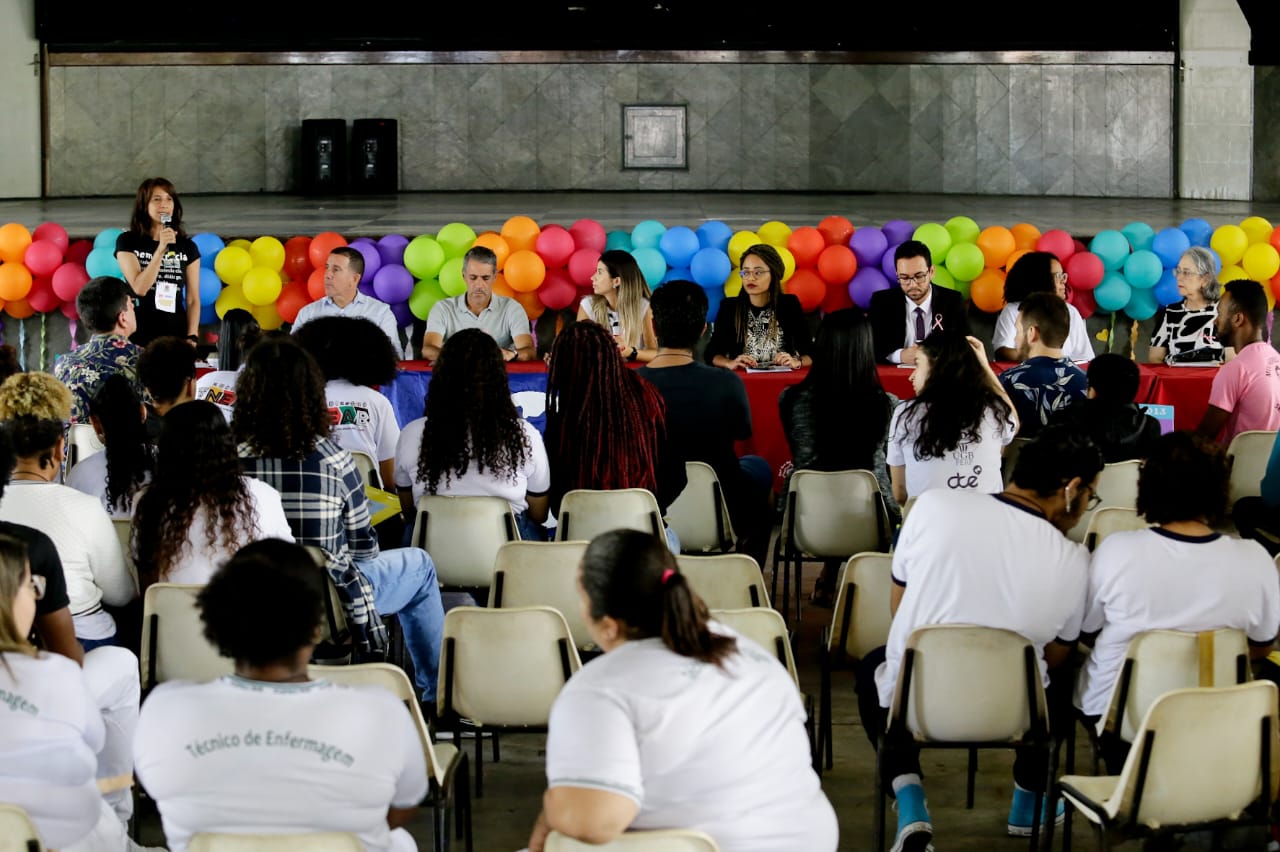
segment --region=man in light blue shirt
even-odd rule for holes
[[[438,301],[430,310],[423,342],[423,358],[433,362],[439,358],[441,347],[449,335],[466,328],[478,328],[493,337],[501,349],[505,360],[531,361],[536,357],[530,321],[522,305],[513,299],[493,294],[493,284],[497,276],[497,257],[493,251],[483,246],[474,246],[463,257],[463,271],[466,293]]]
[[[333,250],[327,258],[324,277],[325,297],[302,307],[290,329],[295,332],[308,322],[323,316],[337,316],[363,318],[374,322],[390,339],[396,352],[403,352],[396,320],[388,305],[359,291],[358,285],[364,272],[364,257],[358,250],[345,246]]]

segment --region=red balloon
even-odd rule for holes
[[[1098,286],[1105,273],[1103,262],[1096,254],[1086,251],[1073,254],[1064,264],[1064,269],[1068,276],[1068,284],[1075,291],[1083,290],[1088,291]]]
[[[547,225],[537,236],[535,242],[535,251],[542,259],[548,269],[563,267],[568,261],[575,250],[574,240],[569,231],[558,225]]]
[[[51,276],[56,269],[63,263],[63,251],[53,242],[49,240],[35,240],[28,247],[23,258],[23,262],[35,277],[44,277]]]
[[[59,307],[59,309],[64,316],[70,320],[78,320],[78,313],[76,309],[76,305],[74,301],[63,301]]]
[[[1076,238],[1073,238],[1073,254],[1087,251],[1088,247],[1080,240]]]
[[[69,238],[66,230],[60,224],[50,222],[39,225],[32,234],[33,241],[49,241],[58,247],[60,259],[66,253],[69,247]]]
[[[311,238],[303,236],[296,236],[291,238],[284,244],[285,254],[285,260],[283,271],[293,279],[304,279],[311,271],[313,267],[309,253]]]
[[[1089,318],[1097,309],[1097,305],[1091,290],[1073,289],[1070,295],[1070,303],[1075,306],[1082,318]]]
[[[293,280],[284,286],[275,304],[277,311],[284,322],[293,323],[299,311],[312,300],[306,282],[299,280]]]
[[[809,312],[819,308],[827,294],[827,285],[813,269],[797,269],[785,286],[786,292],[793,294],[798,298],[804,311]]]
[[[817,268],[820,276],[827,284],[836,285],[847,291],[847,285],[854,276],[857,270],[857,260],[852,250],[845,245],[837,244],[827,246],[818,257]]]
[[[847,245],[849,240],[853,236],[855,229],[852,223],[845,217],[836,215],[825,217],[818,225],[818,229],[822,234],[828,246],[835,245]]]
[[[78,240],[70,244],[64,256],[64,262],[69,263],[75,263],[83,265],[93,248],[93,242],[89,240]]]
[[[66,262],[53,273],[51,281],[52,289],[62,302],[73,303],[81,289],[90,277],[82,264],[77,262]]]
[[[567,271],[563,269],[549,269],[543,282],[536,291],[539,301],[547,308],[553,310],[561,310],[575,303],[577,296],[577,290]]]
[[[568,262],[568,273],[575,286],[582,287],[590,287],[591,279],[595,272],[602,252],[592,248],[581,248],[572,254]]]
[[[816,265],[819,256],[828,244],[822,233],[815,228],[809,227],[801,227],[795,229],[788,238],[786,247],[790,250],[795,260],[796,268],[810,268]]]
[[[56,309],[61,301],[53,290],[51,276],[41,276],[33,279],[32,287],[27,296],[27,301],[34,310],[39,313],[47,313]]]
[[[324,280],[325,270],[321,268],[314,269],[308,278],[306,286],[310,297],[312,301],[321,299],[325,297]]]
[[[1059,229],[1053,229],[1042,234],[1036,242],[1036,250],[1054,254],[1061,263],[1066,264],[1070,257],[1076,253],[1074,240],[1066,231]]]
[[[323,268],[330,253],[336,248],[347,245],[346,239],[337,233],[331,232],[322,232],[311,240],[308,254],[312,267],[319,269]]]
[[[607,237],[605,229],[599,222],[589,219],[582,219],[577,221],[568,229],[573,239],[576,250],[593,249],[597,254],[604,253]]]
[[[852,308],[854,304],[849,294],[847,285],[828,284],[826,294],[821,304],[821,310],[825,315],[843,309]]]

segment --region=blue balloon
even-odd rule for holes
[[[1160,280],[1153,289],[1153,295],[1160,306],[1166,306],[1180,302],[1183,298],[1177,287],[1176,278],[1172,269],[1165,269]]]
[[[690,264],[690,272],[694,281],[704,288],[722,287],[732,271],[732,264],[726,252],[716,248],[703,248],[695,254]]]
[[[217,235],[206,231],[192,236],[192,240],[199,251],[202,265],[212,269],[214,264],[217,253],[226,247],[224,241]]]
[[[670,281],[675,281],[679,280],[686,281],[694,281],[689,267],[683,267],[679,268],[671,268],[666,273],[657,287]]]
[[[216,273],[211,267],[203,266],[199,270],[199,295],[202,306],[214,305],[222,290],[223,285]]]
[[[1179,227],[1187,236],[1191,245],[1208,247],[1214,230],[1212,225],[1202,218],[1188,218]]]
[[[702,248],[716,248],[727,253],[728,244],[734,231],[724,222],[717,220],[712,220],[704,223],[697,229],[696,233],[698,237],[699,243]]]
[[[1142,289],[1134,288],[1131,297],[1124,309],[1124,313],[1132,319],[1139,321],[1150,319],[1156,312],[1158,308],[1156,299],[1150,289]]]
[[[1125,236],[1131,247],[1135,251],[1150,249],[1151,242],[1155,235],[1154,228],[1142,222],[1132,222],[1122,228],[1121,233]]]
[[[199,323],[203,325],[214,324],[221,322],[220,321],[214,304],[202,305]]]
[[[1105,269],[1109,272],[1120,270],[1130,252],[1130,247],[1127,239],[1121,232],[1114,230],[1102,230],[1094,237],[1090,245],[1090,251],[1101,259]],[[1124,305],[1120,305],[1111,310],[1116,310]]]
[[[612,231],[607,234],[605,250],[620,250],[630,252],[633,247],[630,233],[625,231]]]
[[[652,288],[661,282],[667,270],[667,265],[664,257],[657,248],[634,248],[631,253],[641,270],[648,285]]]
[[[637,224],[631,231],[632,248],[650,248],[657,249],[660,239],[667,229],[662,223],[656,220],[644,220]]]
[[[1107,312],[1114,312],[1123,309],[1130,301],[1133,289],[1119,272],[1108,272],[1094,291],[1094,297],[1097,304],[1100,309]]]
[[[724,293],[723,286],[717,287],[703,287],[708,299],[708,310],[706,320],[708,322],[714,323],[718,315],[718,311],[724,298]]]
[[[105,276],[123,278],[119,264],[116,258],[113,243],[110,248],[100,247],[92,249],[85,261],[85,268],[90,277],[98,277]]]
[[[669,229],[661,235],[658,247],[670,267],[685,267],[689,265],[693,257],[701,248],[698,237],[693,230],[683,226],[677,226]]]
[[[1168,227],[1158,232],[1153,239],[1150,248],[1160,259],[1163,267],[1172,268],[1176,266],[1182,255],[1191,245],[1190,239],[1184,231],[1178,228]]]
[[[104,248],[114,253],[117,239],[120,235],[124,233],[123,229],[117,228],[108,228],[99,232],[94,239],[94,249]]]
[[[1151,289],[1159,281],[1164,270],[1158,256],[1151,251],[1143,250],[1138,250],[1129,255],[1124,264],[1124,275],[1128,283],[1135,289]]]

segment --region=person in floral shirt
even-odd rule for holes
[[[1069,316],[1065,302],[1052,293],[1035,293],[1022,300],[1018,313],[1015,346],[1022,363],[999,375],[999,380],[1014,404],[1020,424],[1019,437],[1033,438],[1057,413],[1086,398],[1088,389],[1087,376],[1071,360],[1065,357],[1062,348],[1068,336]]]
[[[73,423],[88,423],[89,402],[102,383],[113,373],[122,373],[130,382],[141,399],[146,397],[138,377],[137,365],[141,349],[128,340],[137,326],[133,293],[122,279],[102,275],[87,282],[77,296],[76,307],[81,320],[93,333],[88,342],[59,357],[54,366],[54,375],[68,387],[72,394],[71,419]]]

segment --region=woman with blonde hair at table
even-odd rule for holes
[[[629,361],[649,362],[656,354],[657,346],[649,304],[650,290],[636,261],[628,251],[610,250],[602,254],[591,279],[593,293],[581,300],[577,319],[594,321],[610,331],[621,354]]]

